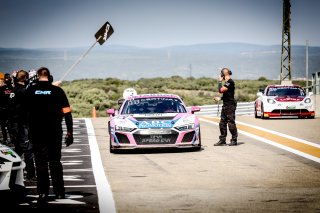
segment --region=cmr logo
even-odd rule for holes
[[[36,95],[51,95],[51,91],[47,91],[37,90],[35,92]]]

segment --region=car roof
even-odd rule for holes
[[[136,99],[143,98],[176,98],[181,99],[178,95],[170,94],[139,94],[141,95],[136,95],[127,97],[126,100]]]
[[[286,87],[292,87],[301,88],[301,86],[297,85],[268,85],[267,88],[272,87],[283,87],[281,88]]]

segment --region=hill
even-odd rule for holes
[[[114,45],[96,46],[93,50],[73,71],[66,80],[71,80],[89,78],[117,78],[125,80],[136,80],[140,78],[171,77],[169,76],[178,75],[184,77],[215,77],[218,73],[218,69],[226,66],[231,68],[234,73],[234,78],[239,79],[256,79],[260,76],[264,76],[270,79],[278,79],[280,68],[280,59],[281,45],[276,45],[266,46],[260,45],[237,43],[218,43],[214,44],[201,44],[181,46],[174,46],[159,48],[143,48],[128,46]],[[21,69],[36,69],[41,66],[47,66],[52,72],[57,80],[69,68],[87,48],[57,49],[14,49],[0,48],[0,71],[9,71]],[[305,76],[305,46],[292,46],[293,73],[293,77],[300,78]],[[320,47],[309,47],[309,74],[320,71]]]

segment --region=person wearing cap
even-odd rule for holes
[[[55,194],[57,199],[61,199],[65,198],[65,192],[63,176],[63,168],[61,162],[61,158],[62,138],[63,134],[62,127],[62,120],[65,119],[67,128],[67,133],[65,141],[67,147],[73,143],[73,124],[71,110],[67,97],[64,92],[60,87],[53,85],[49,79],[52,78],[49,69],[42,66],[37,72],[38,78],[38,82],[27,89],[27,106],[29,130],[29,138],[34,150],[37,176],[38,203],[45,203],[48,197],[50,185],[48,166],[49,165],[53,188]]]

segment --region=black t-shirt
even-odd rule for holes
[[[7,118],[8,116],[9,101],[11,96],[12,96],[12,86],[5,85],[0,87],[0,118]]]
[[[59,87],[53,85],[47,81],[41,81],[27,89],[26,96],[26,104],[28,115],[28,120],[30,131],[30,135],[34,137],[34,134],[45,134],[49,135],[60,134],[62,133],[62,126],[61,124],[63,116],[63,109],[70,107],[68,100],[63,90]]]
[[[228,90],[227,91],[223,93],[222,99],[225,105],[226,104],[234,104],[235,102],[234,96],[235,90],[235,84],[233,80],[231,79],[229,79],[229,80],[225,82],[224,87],[228,88]]]
[[[26,86],[21,84],[17,83],[13,89],[12,91],[12,95],[10,96],[8,114],[9,112],[9,119],[15,121],[22,121],[26,122],[26,111],[24,106],[25,102],[25,100]]]

